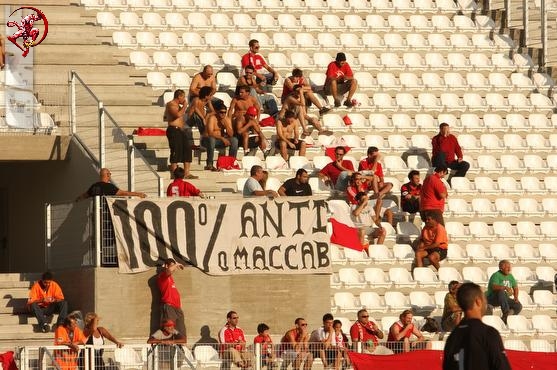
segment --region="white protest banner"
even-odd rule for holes
[[[331,266],[329,249],[330,241],[326,231],[327,211],[325,199],[314,197],[286,197],[270,200],[265,197],[208,200],[196,198],[173,198],[146,200],[107,198],[115,233],[120,273],[141,272],[160,264],[163,259],[173,258],[182,263],[193,265],[210,275],[225,275],[253,273],[294,273],[298,274],[331,273]]]

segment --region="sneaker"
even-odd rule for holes
[[[335,100],[334,105],[335,108],[337,108],[341,106],[341,102],[337,100]]]
[[[217,171],[217,167],[216,169],[213,165],[206,165],[204,168],[204,170],[213,171],[213,172]]]
[[[331,108],[326,107],[322,107],[319,111],[319,114],[322,115],[323,115],[329,112],[330,110],[331,112]]]
[[[355,105],[351,102],[353,101],[347,100],[344,103],[344,104],[347,108],[351,108]]]
[[[47,333],[50,332],[50,328],[49,324],[44,323],[41,329],[41,330],[43,333]]]

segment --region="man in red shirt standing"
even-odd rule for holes
[[[354,78],[353,72],[347,62],[345,53],[339,52],[336,56],[335,60],[328,65],[326,73],[326,80],[324,86],[325,95],[332,95],[334,99],[334,103],[335,107],[340,107],[342,98],[343,95],[348,92],[348,96],[344,103],[347,108],[353,107],[352,98],[357,88],[357,82]]]
[[[449,185],[452,177],[464,177],[469,169],[470,165],[469,163],[463,160],[463,153],[456,137],[450,133],[449,123],[441,123],[439,127],[439,133],[432,138],[432,163],[434,167],[439,164],[444,164],[437,162],[442,162],[444,156],[445,165],[449,168],[456,171],[453,175],[449,176],[448,181]]]
[[[260,46],[258,40],[253,39],[248,42],[249,48],[249,52],[242,56],[241,63],[243,70],[249,65],[253,66],[255,70],[256,82],[259,83],[272,85],[275,85],[278,80],[280,76],[278,72],[268,65],[263,56],[259,52]]]
[[[157,278],[157,284],[161,294],[161,322],[165,319],[169,319],[174,322],[179,333],[186,337],[186,332],[184,314],[181,308],[181,303],[180,294],[176,286],[172,274],[177,269],[183,270],[184,266],[178,263],[172,258],[169,258],[164,261],[163,270],[159,274]]]
[[[168,185],[167,190],[167,197],[180,196],[188,197],[191,196],[197,196],[204,197],[203,193],[193,185],[191,183],[184,181],[185,173],[184,169],[178,166],[174,172],[174,178],[173,182]]]
[[[420,217],[424,223],[429,215],[439,223],[444,226],[444,221],[443,216],[445,201],[448,195],[447,190],[442,180],[449,170],[444,166],[439,166],[435,168],[434,173],[426,177],[422,185],[420,200]]]
[[[223,368],[230,369],[231,361],[238,367],[243,369],[251,367],[253,358],[252,353],[247,351],[246,345],[246,341],[243,330],[237,326],[239,318],[239,315],[234,311],[229,311],[227,314],[227,324],[219,331],[219,341],[221,344],[221,355],[224,361]]]

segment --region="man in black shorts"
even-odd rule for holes
[[[102,168],[100,171],[100,181],[95,183],[90,186],[88,190],[79,196],[76,200],[77,201],[91,197],[100,196],[136,196],[141,198],[145,198],[147,194],[140,192],[131,192],[122,190],[117,187],[111,183],[111,174],[110,170],[106,168]]]
[[[306,170],[302,168],[297,170],[295,177],[288,180],[279,188],[278,192],[280,196],[311,196],[312,192],[311,188],[308,182],[309,176]]]
[[[511,370],[499,332],[494,328],[483,323],[482,318],[486,312],[487,304],[486,298],[479,285],[469,282],[461,285],[458,289],[456,297],[458,303],[464,312],[464,318],[460,323],[451,333],[445,345],[443,360],[443,370],[478,370],[482,369],[499,370]]]
[[[306,151],[306,145],[305,141],[299,139],[300,123],[294,111],[288,110],[284,113],[284,118],[276,123],[277,139],[275,143],[275,147],[280,150],[281,155],[287,162],[288,158],[288,150],[299,150],[299,156],[304,156]]]
[[[438,222],[431,214],[426,217],[425,225],[422,230],[415,256],[416,254],[416,267],[423,267],[423,260],[426,256],[432,265],[438,270],[440,266],[439,262],[443,260],[447,257],[448,247],[448,238],[445,227]]]

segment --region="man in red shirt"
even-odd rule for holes
[[[174,178],[173,182],[168,185],[167,190],[167,197],[180,196],[188,197],[191,196],[197,196],[204,197],[203,193],[192,184],[184,181],[185,173],[184,169],[178,166],[174,172]]]
[[[402,210],[411,214],[413,214],[419,211],[420,203],[420,197],[422,185],[420,183],[420,176],[419,171],[415,170],[411,170],[408,175],[409,182],[401,186],[401,200]]]
[[[334,103],[335,107],[340,107],[343,95],[348,92],[348,95],[344,103],[347,108],[353,107],[352,98],[357,88],[357,82],[349,65],[346,60],[346,55],[340,51],[336,56],[335,60],[328,65],[326,73],[326,78],[324,86],[325,95],[332,95],[334,99]]]
[[[470,165],[469,163],[463,160],[463,153],[456,137],[450,133],[449,123],[441,123],[439,127],[439,133],[432,138],[432,163],[434,167],[441,162],[444,154],[445,165],[449,168],[456,171],[453,175],[449,176],[448,181],[449,185],[452,177],[464,177],[469,169]]]
[[[172,274],[177,269],[183,270],[184,266],[178,263],[172,258],[169,258],[164,261],[163,269],[159,274],[157,278],[157,284],[161,294],[161,322],[165,319],[170,319],[176,324],[176,328],[181,335],[186,336],[186,331],[184,318],[184,314],[181,308],[181,303],[180,294],[176,286]]]
[[[356,347],[358,342],[362,342],[362,350],[368,353],[372,353],[379,342],[379,339],[383,339],[384,335],[380,328],[379,328],[375,322],[369,319],[369,314],[366,309],[362,309],[357,312],[357,321],[350,327],[350,336],[355,347]],[[357,348],[353,349],[357,351]]]
[[[259,52],[260,46],[258,40],[253,39],[248,42],[249,48],[249,52],[242,56],[241,63],[243,70],[249,65],[253,66],[255,70],[256,79],[257,83],[264,82],[270,85],[275,85],[278,80],[280,76],[278,72],[268,65],[263,56]]]
[[[219,341],[221,344],[221,355],[224,361],[223,368],[230,369],[231,361],[238,367],[243,369],[251,367],[253,357],[251,352],[247,351],[246,345],[246,341],[243,330],[237,326],[239,318],[238,314],[234,311],[229,311],[227,314],[227,324],[219,331]]]
[[[431,216],[437,220],[437,222],[444,226],[443,211],[444,213],[445,200],[448,195],[447,189],[442,180],[449,170],[444,166],[435,167],[434,173],[426,177],[422,185],[420,200],[420,217],[424,223],[428,215]]]
[[[342,146],[337,146],[335,149],[335,159],[333,162],[329,163],[319,172],[318,176],[326,184],[333,187],[336,190],[345,191],[349,183],[350,177],[354,171],[354,166],[350,160],[344,160],[343,158],[346,152],[345,148]]]
[[[384,182],[384,175],[380,161],[379,163],[380,154],[377,147],[372,146],[367,149],[367,158],[363,159],[359,164],[358,172],[361,172],[368,181],[369,186],[374,193],[379,198],[383,198],[384,195],[391,191],[393,184]]]

